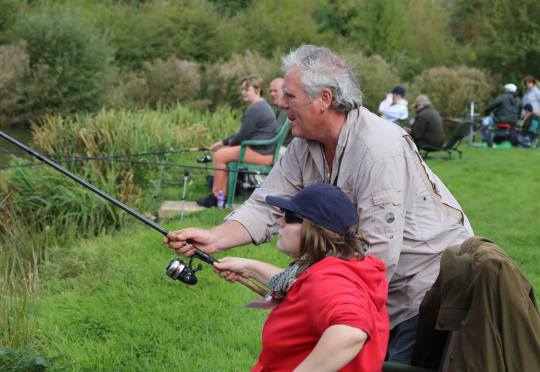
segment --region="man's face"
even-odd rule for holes
[[[278,106],[283,96],[283,80],[281,79],[277,79],[273,81],[272,81],[270,85],[269,92],[272,102],[275,106]]]
[[[298,68],[294,67],[285,74],[283,90],[283,97],[280,104],[280,107],[287,110],[289,122],[291,127],[291,132],[293,136],[311,140],[318,139],[317,135],[320,131],[317,129],[320,127],[321,105],[320,99],[315,98],[311,103],[303,90],[303,86],[300,78],[302,74]]]

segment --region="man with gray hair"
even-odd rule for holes
[[[266,195],[289,198],[308,185],[325,181],[339,187],[357,204],[359,215],[359,230],[366,235],[370,243],[368,254],[377,256],[386,263],[389,288],[388,310],[392,329],[388,349],[388,357],[391,361],[409,363],[415,340],[416,324],[420,302],[437,277],[442,253],[448,246],[460,244],[472,235],[472,230],[458,203],[439,179],[422,160],[411,137],[400,127],[377,116],[361,106],[361,92],[353,71],[341,58],[325,48],[305,44],[283,58],[284,84],[284,96],[281,105],[287,112],[294,139],[265,181],[241,207],[231,213],[223,224],[210,229],[190,228],[173,232],[163,241],[178,253],[191,256],[195,251],[191,243],[208,253],[220,252],[233,247],[253,242],[259,244],[269,241],[278,230],[276,221],[284,212],[265,203]]]
[[[419,95],[416,99],[413,107],[416,111],[416,115],[410,133],[417,147],[421,149],[438,149],[442,147],[444,140],[443,120],[439,113],[433,106],[427,95]]]

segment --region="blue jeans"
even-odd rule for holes
[[[391,330],[386,359],[389,361],[399,363],[410,365],[416,339],[416,330],[418,318],[418,315],[417,315],[397,325]]]

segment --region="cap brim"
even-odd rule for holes
[[[267,196],[265,199],[268,204],[275,206],[282,209],[287,210],[294,211],[294,204],[291,200],[273,196]]]

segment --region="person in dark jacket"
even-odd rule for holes
[[[504,86],[504,92],[499,95],[492,101],[489,104],[484,111],[484,116],[493,115],[493,119],[495,126],[494,130],[495,130],[492,141],[498,143],[505,141],[513,137],[513,129],[520,116],[521,108],[521,103],[516,94],[517,90],[517,85],[510,83]]]
[[[489,103],[484,112],[485,117],[486,116],[492,113],[494,122],[496,124],[508,124],[515,125],[520,116],[521,104],[520,99],[516,96],[517,88],[515,84],[511,83],[504,86],[504,92],[497,96],[494,100]]]
[[[435,149],[442,147],[444,140],[443,121],[438,111],[433,106],[427,95],[419,95],[416,99],[413,107],[416,111],[416,116],[411,129],[411,135],[418,148]]]

